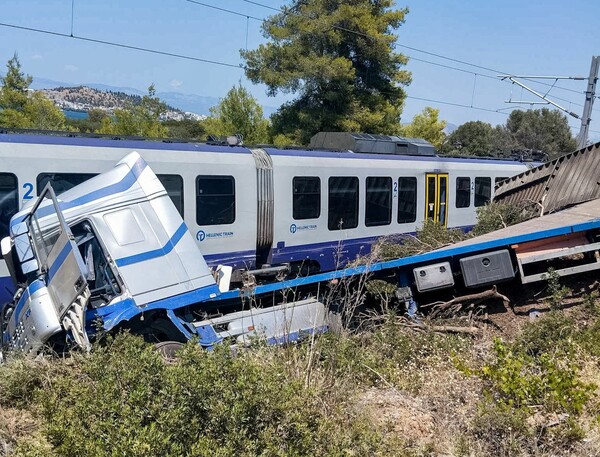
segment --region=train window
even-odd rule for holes
[[[18,185],[17,177],[14,174],[8,173],[0,173],[0,238],[3,238],[9,235],[9,224],[11,217],[19,210]]]
[[[293,177],[293,219],[298,220],[319,218],[321,209],[320,177]]]
[[[414,177],[400,177],[398,180],[398,224],[416,222],[417,192],[417,179]]]
[[[329,208],[328,217],[328,226],[329,230],[337,230],[354,228],[358,226],[359,188],[359,182],[357,177],[330,177],[328,182],[329,186],[328,203]]]
[[[196,196],[196,218],[198,225],[215,225],[230,224],[235,221],[235,181],[233,176],[198,176],[196,180],[197,195]]]
[[[38,175],[36,179],[37,191],[37,195],[39,196],[49,181],[51,183],[56,195],[58,195],[80,184],[97,175],[94,173],[51,173],[45,172]]]
[[[388,177],[367,177],[366,182],[366,196],[365,219],[365,226],[376,226],[387,225],[391,223],[392,201],[392,179]]]
[[[158,174],[157,176],[160,181],[165,188],[168,194],[181,216],[184,217],[183,196],[183,178],[178,175]]]
[[[471,203],[470,201],[471,191],[470,189],[471,185],[471,181],[470,177],[458,177],[456,180],[456,208],[465,208],[469,207]]]
[[[486,205],[491,199],[491,177],[475,177],[475,207],[480,207]]]

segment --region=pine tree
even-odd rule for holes
[[[393,134],[400,132],[400,119],[405,93],[401,86],[410,83],[410,73],[402,69],[408,58],[394,51],[396,36],[392,32],[404,22],[408,9],[393,10],[394,0],[294,0],[279,13],[267,19],[263,26],[263,33],[271,41],[251,51],[242,51],[242,56],[246,61],[246,75],[252,82],[266,84],[269,96],[280,92],[298,94],[297,98],[283,105],[272,118],[274,135],[284,134],[301,143],[307,143],[312,135],[320,131],[356,131]]]

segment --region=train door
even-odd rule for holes
[[[426,207],[425,212],[426,218],[437,222],[443,226],[447,226],[448,181],[448,174],[430,173],[426,173],[426,187],[425,191],[426,201]]]

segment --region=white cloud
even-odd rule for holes
[[[170,82],[170,86],[175,89],[176,89],[182,86],[183,84],[183,82],[179,80],[174,79]]]
[[[31,57],[32,60],[39,60],[43,59],[43,56],[39,54],[35,53],[37,54],[33,54]]]
[[[68,64],[64,66],[64,69],[67,71],[74,72],[78,70],[78,66],[77,68],[76,66],[71,64]]]

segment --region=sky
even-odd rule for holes
[[[0,0],[0,62],[5,62],[17,51],[25,72],[36,77],[76,84],[93,83],[144,90],[153,82],[158,92],[169,91],[222,98],[232,86],[241,83],[265,106],[277,107],[294,95],[267,96],[264,86],[250,84],[241,68],[240,49],[253,49],[265,42],[258,19],[267,17],[285,3],[279,0],[199,0],[195,3],[190,0]],[[543,105],[510,104],[505,101],[540,101],[512,83],[497,78],[497,74],[589,77],[592,55],[600,55],[600,38],[590,25],[600,17],[600,0],[461,0],[397,0],[396,6],[409,8],[405,23],[397,30],[397,50],[411,58],[406,67],[412,74],[412,82],[408,87],[402,122],[408,122],[427,105],[439,108],[441,118],[456,126],[473,119],[502,125],[513,108],[539,108]],[[539,91],[549,91],[548,98],[581,116],[587,81],[561,80],[551,89],[552,80],[521,81]],[[196,60],[160,55],[68,37],[71,33],[76,37],[122,44],[192,57]],[[596,99],[590,135],[591,140],[600,142],[600,100]],[[6,25],[51,31],[67,37],[14,28]],[[579,130],[580,120],[568,117],[575,135]]]

